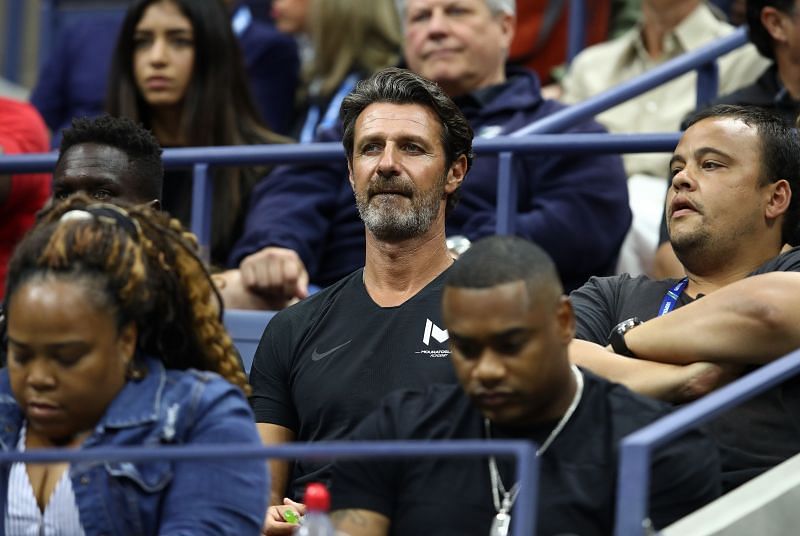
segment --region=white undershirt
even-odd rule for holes
[[[63,474],[52,493],[43,514],[40,509],[24,463],[18,462],[12,465],[9,476],[6,514],[5,519],[5,534],[12,536],[85,536],[79,517],[79,512],[72,487],[68,468]],[[16,450],[25,452],[26,428],[23,424]]]

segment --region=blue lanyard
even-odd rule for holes
[[[312,142],[318,130],[331,127],[336,123],[341,105],[346,96],[352,91],[359,79],[356,73],[351,73],[342,83],[334,96],[331,100],[326,111],[324,118],[320,121],[320,110],[319,106],[315,104],[310,107],[307,114],[305,122],[300,135],[300,143]]]
[[[659,308],[658,316],[661,316],[671,311],[675,306],[680,296],[688,284],[688,277],[681,280],[668,290],[666,292]]]

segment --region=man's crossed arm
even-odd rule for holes
[[[601,346],[587,341],[576,340],[570,345],[569,354],[572,361],[614,381],[621,383],[640,393],[674,402],[682,402],[702,396],[738,374],[744,365],[768,363],[800,347],[800,272],[773,272],[747,278],[728,285],[698,300],[667,314],[650,320],[625,333],[626,344],[638,359],[620,356]]]

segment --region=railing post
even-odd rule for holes
[[[620,460],[625,459],[627,463],[621,463],[619,470],[619,477],[617,485],[616,522],[615,536],[638,536],[643,534],[644,530],[643,522],[647,516],[649,499],[650,463],[650,445],[633,442],[629,440],[623,440],[620,449]]]
[[[519,484],[519,490],[515,504],[516,511],[512,517],[512,533],[516,535],[534,535],[537,527],[539,459],[536,455],[535,445],[531,443],[518,451],[516,479]],[[520,513],[520,509],[526,513]]]
[[[578,55],[585,46],[586,42],[586,11],[585,0],[570,0],[569,5],[568,34],[567,63],[571,63],[574,58]]]
[[[696,108],[703,108],[718,96],[719,76],[718,61],[712,61],[697,68],[697,85]]]
[[[513,235],[515,231],[515,222],[517,203],[517,177],[512,173],[513,152],[500,152],[498,156],[498,182],[497,197],[496,220],[496,234],[501,235]]]
[[[193,168],[192,210],[191,211],[191,230],[196,235],[201,248],[201,255],[206,261],[210,260],[211,243],[213,184],[209,172],[209,165],[206,163],[196,163]]]

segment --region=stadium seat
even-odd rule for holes
[[[246,373],[249,374],[254,355],[264,330],[269,321],[277,313],[273,311],[256,311],[231,309],[224,312],[224,324],[241,356]]]

